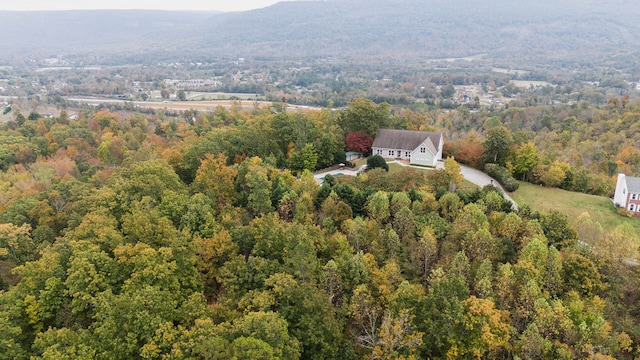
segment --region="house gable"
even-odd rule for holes
[[[421,151],[419,152],[422,152],[422,148],[425,148],[425,150],[430,152],[433,156],[437,155],[438,151],[431,139],[432,138],[427,138],[417,149]]]
[[[411,164],[431,166],[435,166],[437,161],[441,159],[442,153],[443,138],[441,133],[419,131],[380,129],[372,145],[373,154],[377,154],[387,158],[398,158],[406,160],[410,160]]]
[[[438,159],[438,152],[431,140],[432,139],[427,138],[424,142],[414,149],[412,153],[411,152],[410,164],[429,166],[435,166]]]

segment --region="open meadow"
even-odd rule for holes
[[[520,206],[526,204],[534,210],[543,211],[554,210],[558,210],[567,215],[569,219],[570,223],[579,217],[582,213],[587,212],[593,220],[598,221],[602,226],[605,233],[624,223],[628,223],[633,226],[637,234],[640,234],[640,219],[636,218],[628,218],[621,216],[616,213],[616,209],[610,199],[602,196],[598,196],[568,191],[556,188],[549,188],[524,182],[519,182],[520,186],[518,190],[510,194]]]

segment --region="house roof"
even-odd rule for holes
[[[625,178],[628,190],[628,192],[633,193],[640,193],[640,177],[636,177],[626,176]]]
[[[374,141],[371,147],[394,149],[412,151],[422,144],[425,143],[428,149],[435,155],[440,147],[441,133],[433,132],[403,130],[383,129],[379,129]]]

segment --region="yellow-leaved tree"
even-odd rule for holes
[[[203,160],[196,174],[194,186],[197,190],[201,191],[209,197],[220,208],[230,205],[235,199],[234,179],[237,174],[236,170],[226,165],[226,159],[223,153],[216,156],[209,155]]]
[[[448,157],[444,162],[444,168],[449,178],[449,192],[455,192],[458,185],[462,182],[464,178],[460,171],[460,166],[456,160],[452,157]]]
[[[638,252],[638,237],[633,227],[629,223],[625,223],[618,226],[612,231],[607,234],[594,244],[594,249],[599,256],[608,261],[620,264],[626,261],[633,261],[637,258]]]
[[[509,332],[508,312],[495,309],[493,301],[486,299],[480,299],[473,296],[471,296],[463,302],[464,310],[464,332],[466,335],[459,338],[455,345],[451,347],[447,353],[447,358],[451,359],[455,358],[466,357],[480,358],[499,348],[508,346],[508,342],[510,337]]]
[[[390,311],[388,311],[381,324],[377,339],[377,343],[368,359],[373,360],[411,360],[415,359],[418,352],[418,348],[423,342],[422,338],[423,333],[416,331],[412,323],[413,317],[408,309],[402,309],[397,316],[393,316]]]

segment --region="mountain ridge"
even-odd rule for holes
[[[6,61],[7,54],[19,53],[30,56],[64,54],[106,54],[112,58],[147,57],[156,59],[182,57],[260,57],[293,59],[327,57],[360,58],[373,57],[410,60],[457,57],[486,53],[489,57],[517,62],[533,61],[574,60],[584,58],[600,59],[615,53],[631,52],[640,47],[640,25],[634,20],[640,13],[628,0],[614,0],[603,5],[595,1],[568,0],[560,4],[549,1],[517,1],[495,0],[479,3],[437,0],[426,2],[415,0],[353,0],[335,1],[293,1],[281,2],[268,7],[242,12],[218,13],[183,11],[128,10],[88,10],[45,12],[0,12],[0,33],[4,34],[0,49],[0,61]],[[625,6],[630,10],[620,12]]]

